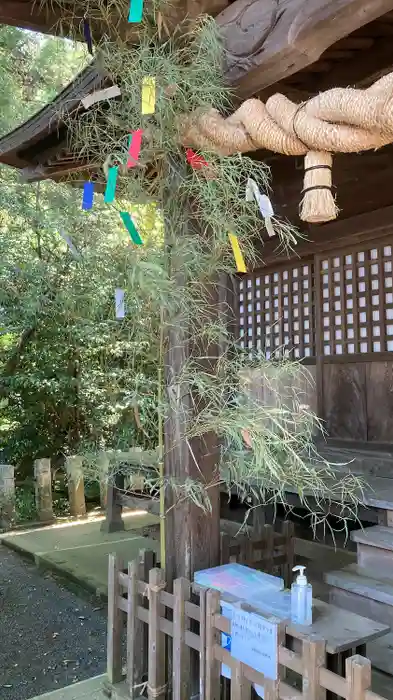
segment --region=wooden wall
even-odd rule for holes
[[[309,240],[301,241],[294,252],[282,256],[277,248],[277,240],[264,241],[262,253],[266,265],[238,279],[238,312],[240,343],[248,351],[263,351],[269,359],[282,351],[306,363],[316,381],[307,388],[307,401],[324,421],[329,436],[332,440],[384,449],[393,443],[393,187],[393,146],[377,152],[335,157],[334,179],[342,211],[337,221],[319,226],[301,226]],[[273,200],[277,211],[296,223],[302,180],[301,160],[278,157],[270,162],[272,170]],[[268,384],[261,381],[253,389],[263,401],[270,403],[273,399]],[[289,385],[285,382],[279,391],[286,395]]]

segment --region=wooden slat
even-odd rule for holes
[[[216,657],[216,648],[219,644],[220,635],[215,625],[215,621],[220,610],[220,596],[218,591],[208,590],[206,600],[206,668],[205,676],[206,680],[205,695],[208,700],[220,700],[220,667]]]
[[[107,634],[107,675],[110,684],[114,684],[119,683],[122,679],[121,647],[122,627],[123,620],[121,611],[118,605],[120,590],[119,577],[119,573],[122,568],[121,562],[117,558],[115,554],[110,554],[108,560],[109,560],[108,573],[108,611]]]
[[[189,700],[190,666],[190,650],[185,641],[185,636],[186,632],[189,628],[189,622],[186,616],[185,606],[190,597],[190,583],[184,578],[179,578],[174,581],[174,599],[173,626],[174,630],[173,639],[173,675],[172,682],[173,700]]]
[[[199,678],[200,700],[206,700],[206,689],[205,685],[206,673],[206,618],[207,614],[206,601],[207,592],[205,588],[200,591],[200,596],[199,600],[200,606],[199,641],[200,645],[199,660]]]
[[[303,673],[303,694],[304,700],[325,700],[326,696],[326,691],[320,684],[319,679],[320,669],[324,666],[326,657],[325,648],[325,642],[320,639],[315,639],[311,638],[303,641],[302,657]]]
[[[347,692],[347,684],[345,679],[328,670],[325,668],[321,668],[319,676],[320,680],[320,684],[327,690],[328,690],[343,698],[346,698]]]
[[[194,620],[199,621],[200,621],[201,617],[199,616],[201,615],[200,610],[200,606],[197,605],[188,601],[185,604],[185,612],[187,616]]]
[[[200,651],[200,638],[198,634],[186,630],[185,633],[185,644],[199,653]]]
[[[346,659],[346,680],[348,688],[347,694],[346,696],[347,700],[365,700],[366,694],[366,690],[371,686],[371,664],[370,660],[357,655]]]
[[[134,560],[128,564],[127,610],[127,682],[131,700],[140,695],[140,687],[138,691],[136,688],[141,682],[144,670],[143,648],[140,642],[143,637],[143,630],[144,624],[138,616],[139,599],[138,588],[138,578],[139,568],[138,561]]]
[[[244,672],[244,664],[238,660],[234,659],[231,666],[231,700],[249,700],[251,692],[251,684],[249,680],[245,677]]]
[[[166,591],[162,590],[164,591],[161,591],[161,600],[162,604],[166,606],[168,608],[173,609],[174,607],[174,596]]]
[[[279,663],[289,669],[301,675],[303,674],[303,669],[302,656],[291,650],[283,646],[280,646],[279,651]]]
[[[149,635],[148,658],[148,696],[149,700],[164,700],[166,694],[165,671],[165,639],[163,634],[160,629],[160,619],[164,614],[164,607],[160,601],[160,595],[164,582],[164,572],[160,569],[156,568],[149,571]]]

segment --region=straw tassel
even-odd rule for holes
[[[305,169],[303,193],[304,195],[300,205],[300,218],[304,221],[311,223],[319,223],[333,220],[337,217],[338,211],[332,192],[332,154],[325,152],[309,151],[305,157]]]

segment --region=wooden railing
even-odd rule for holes
[[[263,686],[265,700],[323,700],[327,692],[349,700],[386,700],[370,690],[371,678],[371,662],[357,654],[346,660],[345,678],[340,676],[326,668],[325,640],[300,634],[296,635],[291,627],[291,636],[297,636],[299,651],[288,648],[285,622],[278,625],[277,648],[279,671],[277,680],[269,679],[253,668],[235,659],[221,644],[221,633],[232,634],[231,622],[221,615],[221,599],[218,591],[200,589],[182,577],[174,582],[173,593],[168,593],[163,571],[157,568],[147,568],[154,563],[154,557],[148,552],[137,561],[129,563],[126,573],[115,556],[110,556],[109,568],[108,617],[108,679],[113,699],[146,697],[150,700],[169,698],[176,700],[187,700],[197,694],[200,700],[219,700],[222,683],[221,668],[223,663],[231,669],[230,694],[231,700],[250,700],[252,685]],[[122,641],[126,629],[126,666],[122,667]]]

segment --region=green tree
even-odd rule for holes
[[[0,188],[2,195],[0,220],[0,446],[6,458],[17,464],[30,464],[34,457],[72,453],[87,447],[123,447],[133,444],[149,447],[155,446],[157,438],[156,418],[158,310],[141,304],[136,294],[126,294],[127,315],[123,322],[115,318],[114,290],[117,286],[127,290],[135,256],[140,255],[132,246],[116,210],[100,206],[101,195],[97,195],[93,213],[81,211],[81,189],[52,183],[22,184],[16,171],[2,166],[0,170]],[[0,72],[1,76],[0,133],[8,132],[49,100],[72,78],[86,60],[86,48],[65,41],[41,36],[3,26],[0,30]],[[160,226],[149,245],[160,255]],[[78,253],[75,258],[63,235],[69,236]],[[142,255],[150,248],[147,243]]]

